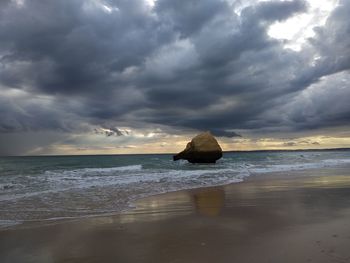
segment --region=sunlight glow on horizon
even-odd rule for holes
[[[82,143],[81,145],[71,144],[64,142],[58,142],[52,145],[48,148],[37,148],[25,154],[28,155],[39,155],[43,154],[64,155],[83,155],[106,154],[167,154],[182,151],[195,134],[182,135],[184,136],[172,135],[144,136],[143,141],[136,142],[133,138],[128,139],[124,142],[122,142],[125,138],[116,137],[112,138],[108,137],[108,143],[103,143],[99,140],[96,140],[96,136],[99,136],[101,140],[104,140],[104,135],[90,135],[90,143]],[[350,147],[350,136],[335,135],[335,136],[316,135],[314,136],[304,136],[293,138],[275,138],[271,137],[251,138],[246,137],[228,138],[216,137],[224,152],[225,151],[243,151],[266,150],[291,150],[316,149],[345,148]],[[79,135],[75,138],[86,140],[83,135]]]

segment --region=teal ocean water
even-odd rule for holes
[[[287,177],[289,171],[314,169],[331,167],[350,166],[350,151],[298,151],[294,152],[250,152],[228,153],[214,165],[194,165],[184,161],[172,162],[172,155],[123,155],[101,156],[57,156],[35,157],[0,157],[0,228],[26,221],[41,220],[51,220],[61,218],[92,216],[119,212],[129,208],[135,199],[151,195],[184,189],[212,186],[240,182],[249,176],[277,172],[283,172]]]

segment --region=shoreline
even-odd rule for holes
[[[191,188],[180,189],[152,194],[153,193],[146,194],[133,200],[131,200],[126,208],[119,211],[113,211],[106,213],[86,215],[85,216],[49,218],[19,221],[11,220],[2,220],[5,221],[13,221],[14,223],[7,226],[0,226],[0,233],[7,230],[47,226],[50,225],[61,224],[83,220],[87,220],[97,218],[121,216],[128,214],[138,213],[138,204],[142,203],[147,200],[155,198],[156,199],[166,197],[167,195],[178,194],[191,193],[191,194],[202,191],[208,191],[233,187],[237,185],[244,184],[251,182],[264,182],[273,180],[274,181],[278,180],[285,181],[299,179],[308,179],[322,177],[313,175],[314,173],[320,174],[324,173],[325,177],[331,170],[336,170],[338,174],[341,170],[344,174],[350,171],[350,165],[340,165],[338,166],[333,166],[321,168],[314,168],[302,170],[293,170],[284,172],[280,171],[276,171],[265,173],[254,173],[248,176],[242,178],[242,181],[233,182],[226,184],[222,184],[206,186],[202,186]]]
[[[253,176],[242,182],[227,185],[183,190],[147,197],[136,201],[134,209],[117,214],[64,220],[42,224],[26,224],[0,230],[0,262],[211,262],[215,260],[222,262],[350,262],[350,253],[347,248],[350,241],[350,171],[346,168],[331,168],[327,169],[292,172],[288,176],[282,173],[264,176]]]
[[[186,162],[175,163],[164,157],[149,156],[145,159],[135,158],[128,159],[94,158],[83,160],[83,158],[63,159],[54,159],[47,163],[40,159],[23,162],[23,164],[30,177],[22,175],[20,170],[16,170],[18,160],[11,160],[4,162],[15,175],[5,172],[1,179],[0,185],[4,190],[0,195],[2,211],[0,224],[6,227],[23,222],[36,222],[42,220],[82,218],[87,217],[112,215],[132,209],[136,200],[154,195],[187,189],[224,185],[255,177],[254,173],[264,178],[266,174],[293,173],[307,169],[320,169],[324,168],[346,166],[350,167],[350,160],[348,154],[338,153],[298,154],[292,154],[276,155],[255,154],[225,156],[218,165],[191,165]]]

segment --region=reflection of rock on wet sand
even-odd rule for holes
[[[198,213],[205,216],[217,216],[220,214],[221,210],[224,205],[225,197],[225,193],[223,189],[212,189],[210,190],[206,190],[196,193],[193,195],[193,199],[197,213]]]

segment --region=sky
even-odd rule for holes
[[[183,149],[189,139],[200,132],[209,130],[217,137],[224,150],[297,149],[350,147],[350,0],[269,0],[80,0],[0,0],[0,155],[88,154],[149,153],[172,153]]]

